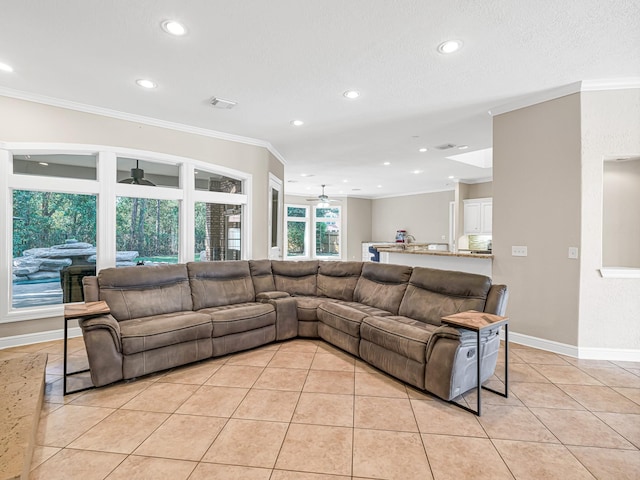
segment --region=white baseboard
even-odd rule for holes
[[[515,343],[551,352],[574,357],[578,357],[578,347],[571,345],[544,339],[523,334],[521,334],[510,331],[509,336],[510,343]],[[501,332],[501,338],[503,338],[503,332]]]
[[[56,330],[52,330],[48,331],[17,335],[13,336],[0,338],[0,349],[26,345],[55,340],[60,340],[64,338],[64,329],[60,329]],[[77,337],[82,335],[80,327],[70,327],[68,330],[68,337],[70,338]]]
[[[523,334],[516,333],[509,331],[509,337],[510,343],[515,343],[559,354],[570,356],[581,359],[620,361],[640,361],[640,350],[636,349],[595,348],[585,347],[580,347],[544,339]],[[501,338],[504,339],[504,331],[501,331]]]
[[[611,349],[587,347],[580,347],[578,358],[583,359],[605,360],[620,361],[640,362],[640,350],[636,349]]]

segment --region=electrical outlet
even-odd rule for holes
[[[577,253],[579,252],[578,247],[569,247],[568,250],[568,258],[571,259],[578,259],[579,254]]]
[[[527,246],[512,246],[512,256],[517,256],[526,257],[528,253],[527,252]]]

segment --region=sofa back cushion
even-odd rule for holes
[[[271,260],[249,260],[249,265],[254,288],[256,294],[264,292],[268,292],[276,290],[271,267]]]
[[[362,270],[363,262],[321,262],[319,266],[317,280],[317,295],[347,301],[353,301],[354,291]]]
[[[276,290],[280,291],[284,291],[292,295],[304,295],[317,296],[317,274],[319,263],[317,260],[313,261],[280,261],[272,260],[271,265]]]
[[[440,270],[415,266],[405,294],[400,305],[399,314],[411,318],[435,325],[441,325],[441,317],[469,310],[483,311],[488,293],[491,287],[491,278],[482,275],[453,271]]]
[[[205,308],[251,302],[255,301],[255,293],[248,261],[234,261],[189,262],[187,265],[193,303],[193,307],[196,311]]]
[[[354,300],[361,303],[390,312],[394,315],[398,314],[399,307],[411,275],[412,267],[398,265],[382,264],[373,262],[364,264],[354,292]]]
[[[186,265],[182,264],[174,265],[121,267],[117,268],[109,268],[101,270],[97,276],[100,300],[106,301],[110,308],[112,316],[119,321],[189,310],[193,308]]]

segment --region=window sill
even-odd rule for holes
[[[602,267],[600,270],[601,276],[604,278],[633,278],[640,279],[640,268],[628,267]]]

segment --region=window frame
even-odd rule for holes
[[[310,247],[311,243],[310,241],[311,233],[310,235],[311,217],[311,205],[291,204],[288,203],[284,205],[284,232],[283,239],[285,245],[283,253],[284,259],[291,260],[307,260],[312,258]],[[288,246],[288,238],[289,222],[291,221],[305,224],[305,237],[304,241],[305,251],[305,255],[289,255]],[[288,215],[288,208],[302,208],[306,212],[304,217],[292,217]]]
[[[343,209],[341,205],[337,205],[328,207],[318,207],[318,205],[306,205],[294,203],[285,203],[284,208],[285,213],[284,222],[284,241],[286,246],[284,250],[284,258],[290,260],[309,260],[311,259],[325,261],[339,261],[343,260],[344,231],[343,230]],[[316,227],[318,223],[331,223],[338,223],[340,228],[338,244],[339,248],[339,255],[335,256],[317,255],[316,248]],[[289,221],[303,222],[306,224],[305,233],[305,250],[307,254],[303,256],[292,256],[288,255],[288,225]],[[338,218],[317,217],[316,210],[319,208],[337,208],[339,212]],[[289,207],[298,208],[305,208],[307,213],[305,217],[289,217],[288,212]]]
[[[115,266],[116,250],[116,215],[115,198],[120,196],[179,201],[179,263],[191,262],[195,246],[195,202],[235,204],[243,205],[242,230],[242,259],[251,258],[252,216],[252,174],[219,165],[190,158],[156,152],[100,145],[6,142],[0,142],[0,222],[7,234],[0,236],[0,292],[0,324],[19,321],[59,317],[63,315],[64,304],[13,309],[12,302],[13,190],[46,191],[60,193],[97,195],[96,252],[97,256],[96,271]],[[56,182],[49,176],[13,174],[13,154],[20,155],[59,154],[78,155],[96,155],[97,180],[65,178]],[[117,183],[117,157],[129,157],[151,162],[178,165],[180,174],[179,188],[122,184]],[[238,179],[243,182],[242,194],[233,194],[195,190],[195,170],[211,172]]]

